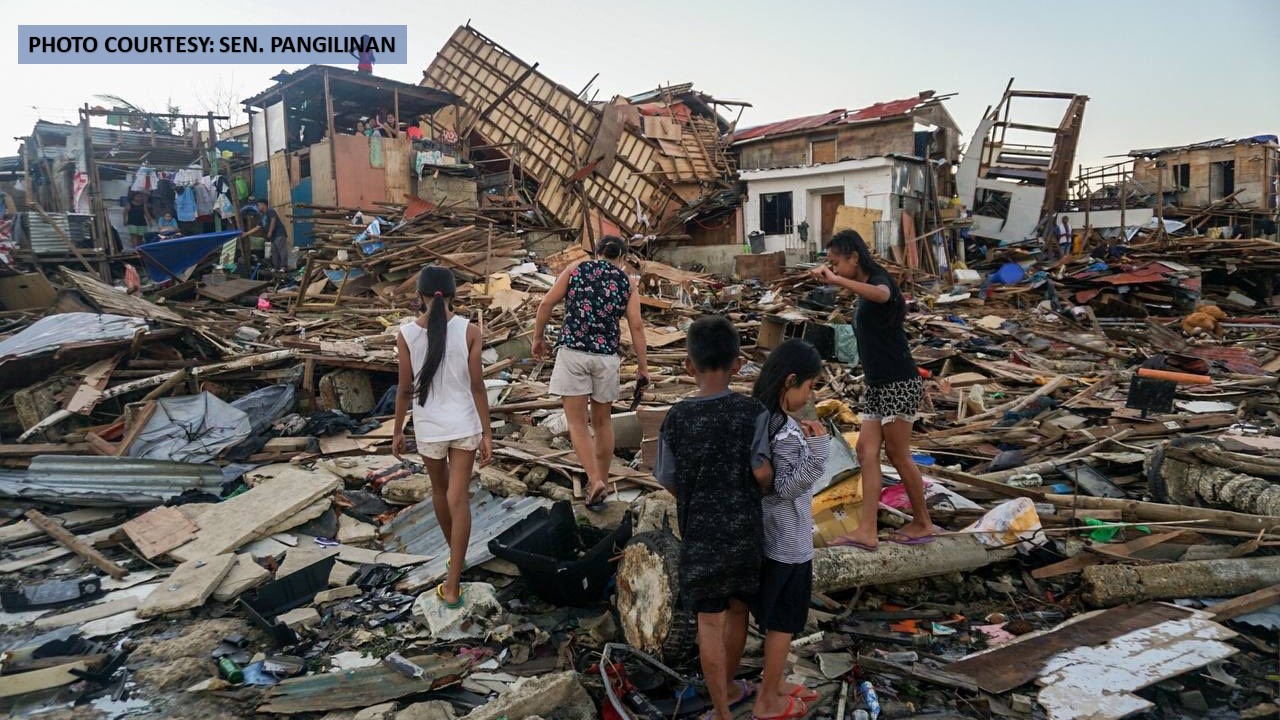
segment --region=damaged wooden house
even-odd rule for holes
[[[1006,245],[1040,237],[1037,230],[1067,199],[1087,96],[1064,92],[1014,90],[1011,81],[1000,101],[984,115],[973,135],[956,175],[957,196],[972,213],[971,236]],[[1031,118],[1051,115],[1059,119],[1052,125],[1031,122]]]
[[[911,266],[918,265],[917,230],[936,222],[952,196],[952,170],[958,161],[960,129],[943,104],[946,97],[927,90],[912,97],[879,103],[856,110],[837,109],[824,114],[794,118],[735,131],[732,144],[747,191],[745,230],[755,253],[785,252],[788,262],[811,261],[837,229],[855,229],[884,256],[896,258]]]

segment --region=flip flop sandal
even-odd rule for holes
[[[918,537],[914,537],[901,534],[895,534],[888,538],[889,542],[902,545],[922,545],[932,543],[937,538],[933,535],[927,535]]]
[[[742,689],[742,694],[740,698],[730,704],[730,708],[736,708],[754,696],[756,689],[755,685],[745,680],[735,680],[733,683]]]
[[[811,704],[820,700],[821,696],[819,693],[801,685],[797,685],[788,695],[788,696],[799,700],[807,704]]]
[[[465,604],[464,595],[464,591],[460,589],[458,600],[456,602],[450,603],[445,597],[443,584],[441,584],[436,586],[436,595],[444,606],[448,609],[455,610],[461,608]]]
[[[808,706],[797,698],[789,696],[787,709],[781,714],[764,716],[753,714],[751,716],[752,720],[789,720],[795,718],[803,718],[808,712]]]

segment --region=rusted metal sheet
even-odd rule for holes
[[[366,707],[433,690],[455,683],[464,675],[469,662],[468,658],[439,655],[423,655],[407,658],[426,672],[421,678],[409,678],[392,668],[384,665],[330,673],[319,673],[285,680],[268,690],[267,702],[257,709],[261,713],[293,714]]]

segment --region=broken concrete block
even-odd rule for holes
[[[499,497],[522,497],[527,495],[529,491],[528,486],[518,478],[513,475],[493,466],[486,466],[479,469],[479,483],[482,488]]]
[[[335,561],[328,580],[329,587],[340,587],[349,585],[356,575],[359,569],[343,563],[339,561]]]
[[[233,600],[241,594],[267,581],[271,576],[270,572],[256,562],[251,555],[246,553],[235,555],[235,563],[229,572],[213,592],[213,598],[221,602],[227,602]]]
[[[393,702],[388,702],[366,708],[357,712],[354,716],[353,720],[391,720],[396,714],[397,708],[397,704]]]
[[[337,539],[340,543],[357,546],[365,546],[371,544],[377,537],[377,528],[369,523],[365,523],[344,514],[339,516]]]
[[[451,704],[446,701],[436,700],[412,704],[397,713],[394,720],[455,720],[456,715]]]
[[[433,589],[420,594],[414,604],[412,612],[418,623],[427,627],[434,639],[444,641],[483,638],[488,630],[500,622],[505,614],[502,606],[497,599],[493,586],[485,583],[462,583],[462,606],[454,609],[448,608]]]
[[[362,594],[362,590],[358,586],[347,585],[322,591],[316,594],[313,604],[318,605],[358,596]]]
[[[497,720],[501,718],[528,718],[535,715],[548,716],[553,715],[561,720],[591,720],[597,717],[597,711],[594,703],[579,680],[577,673],[569,671],[522,679],[493,700],[464,716],[463,720]]]
[[[1145,566],[1108,565],[1088,567],[1083,570],[1083,596],[1086,602],[1095,607],[1108,607],[1134,601],[1172,599],[1190,597],[1234,597],[1280,583],[1280,556],[1182,562]]]
[[[382,497],[389,503],[411,505],[425,500],[431,493],[431,486],[429,476],[422,474],[416,474],[408,477],[391,480],[384,484],[381,490]]]
[[[277,579],[282,578],[301,570],[332,555],[336,554],[336,550],[318,547],[314,545],[301,545],[301,546],[289,549],[285,554],[284,559],[277,569],[275,575]]]
[[[171,575],[140,603],[136,613],[141,618],[149,618],[172,612],[195,608],[203,605],[236,563],[236,557],[230,553],[200,560],[190,560],[179,565]]]
[[[675,497],[669,492],[664,490],[645,495],[634,503],[635,519],[633,534],[667,529],[679,539],[679,527]]]
[[[308,627],[316,624],[320,621],[320,616],[317,610],[311,607],[301,607],[277,616],[277,622],[283,624],[289,628],[296,630],[303,627]]]

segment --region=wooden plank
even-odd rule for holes
[[[175,508],[161,505],[123,524],[122,529],[147,560],[154,558],[178,547],[194,538],[198,529],[195,524]]]
[[[35,509],[30,509],[25,514],[28,519],[47,534],[69,549],[115,579],[120,579],[127,575],[128,571],[107,558],[94,548],[58,524]]]
[[[1043,579],[1080,571],[1087,567],[1103,562],[1105,558],[1097,554],[1082,553],[1065,560],[1035,569],[1030,574],[1035,579]],[[1123,557],[1129,557],[1135,553],[1161,544],[1182,535],[1184,531],[1179,530],[1171,533],[1163,533],[1146,536],[1125,543],[1105,546],[1106,553]]]
[[[51,689],[71,684],[79,679],[72,671],[87,671],[91,666],[82,660],[54,667],[6,676],[0,684],[0,698],[14,697],[38,691]]]
[[[107,384],[114,369],[122,355],[118,355],[102,360],[91,365],[82,372],[83,380],[65,406],[68,411],[78,414],[87,414],[95,406]]]
[[[202,284],[197,291],[200,296],[205,297],[221,302],[227,303],[247,294],[256,293],[269,285],[269,281],[258,281],[239,278],[216,284]]]
[[[171,552],[170,556],[181,561],[214,556],[232,551],[260,537],[268,531],[341,486],[340,480],[332,474],[318,468],[313,472],[289,465],[274,465],[259,469],[251,474],[272,476],[246,492],[218,503],[197,518],[196,523],[200,530],[195,539]]]
[[[136,597],[131,596],[94,604],[84,608],[60,614],[37,619],[34,624],[37,629],[50,629],[71,626],[76,626],[136,609],[141,601]]]
[[[1273,586],[1231,599],[1208,608],[1216,621],[1223,622],[1267,608],[1280,602],[1280,585]]]
[[[1193,615],[1194,611],[1159,603],[1147,603],[1133,606],[1125,606],[1083,615],[1051,630],[1027,635],[992,650],[979,653],[949,664],[943,669],[948,673],[966,676],[975,680],[981,689],[998,694],[1008,692],[1030,682],[1039,676],[1047,661],[1062,651],[1099,644],[1118,636],[1166,621],[1184,618]]]
[[[126,456],[131,446],[137,439],[156,411],[157,405],[153,400],[148,399],[145,406],[134,415],[133,422],[120,442],[116,447],[115,455],[119,457]],[[185,377],[188,373],[185,368],[176,372],[174,377]],[[162,384],[158,390],[165,386]]]
[[[119,512],[113,509],[85,508],[47,517],[52,521],[56,522],[69,530],[75,530],[90,525],[105,522],[117,516]],[[43,532],[38,526],[28,520],[22,520],[0,528],[0,547],[41,536]]]
[[[158,585],[154,591],[145,597],[136,610],[138,617],[150,618],[165,614],[199,607],[203,605],[236,563],[236,556],[229,553],[213,557],[186,561],[177,567],[171,576]]]

